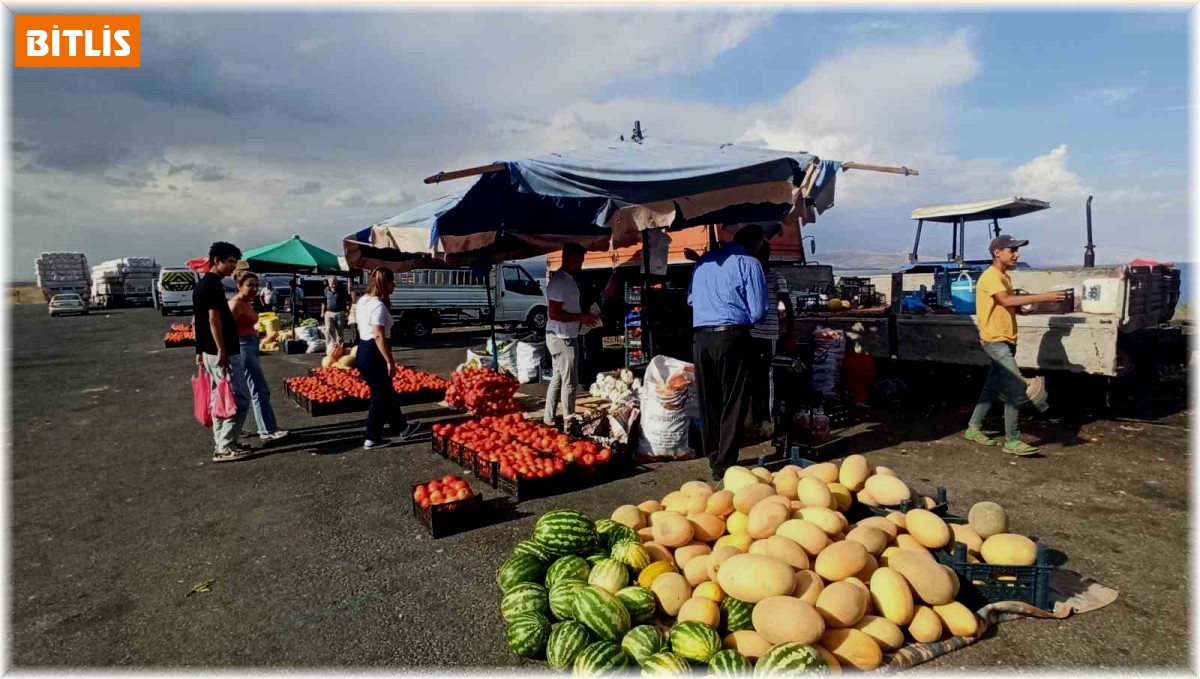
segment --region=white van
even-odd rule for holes
[[[541,285],[521,265],[506,264],[492,269],[490,283],[493,297],[489,308],[489,292],[482,279],[466,269],[423,269],[397,274],[396,287],[390,298],[396,328],[402,335],[417,339],[427,337],[437,326],[460,326],[486,323],[494,309],[496,323],[513,326],[523,324],[535,330],[544,330],[547,319],[547,309]]]
[[[193,310],[193,292],[199,281],[199,273],[189,268],[164,268],[160,271],[156,287],[155,304],[163,316],[173,313],[191,314]]]

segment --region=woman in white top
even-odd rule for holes
[[[392,434],[403,440],[414,435],[420,426],[408,423],[400,408],[392,379],[398,368],[391,353],[390,336],[393,320],[388,305],[389,298],[395,287],[394,272],[381,266],[371,273],[367,293],[357,300],[356,315],[359,338],[356,363],[370,390],[370,402],[366,424],[365,450],[390,446],[392,442],[382,436],[384,423],[390,424]]]

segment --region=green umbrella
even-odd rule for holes
[[[242,259],[248,269],[259,272],[280,273],[288,272],[295,273],[335,274],[343,271],[336,255],[305,241],[298,236],[292,238],[245,252]]]

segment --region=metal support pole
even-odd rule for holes
[[[499,373],[498,354],[498,344],[496,340],[496,333],[495,322],[496,310],[492,300],[491,284],[492,268],[490,267],[484,278],[484,283],[490,314],[490,334],[492,345],[492,369]]]
[[[918,224],[912,250],[909,256],[909,263],[915,263],[918,261],[918,251],[923,225],[923,220],[918,220]]]
[[[649,317],[647,303],[650,297],[650,260],[648,231],[642,230],[642,260],[643,274],[641,326],[642,330],[642,346],[647,362],[652,359],[654,346],[648,324]]]

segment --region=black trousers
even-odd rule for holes
[[[385,424],[390,424],[393,434],[401,432],[408,423],[401,409],[385,360],[374,340],[359,342],[356,358],[356,363],[370,391],[370,400],[366,426],[366,440],[377,441],[383,439],[383,428]]]
[[[771,420],[772,416],[770,398],[770,376],[771,368],[774,357],[774,345],[772,340],[760,338],[752,338],[753,365],[750,370],[749,387],[752,397],[751,413],[755,423],[760,425]]]
[[[696,331],[693,342],[693,358],[698,387],[702,425],[702,445],[713,470],[719,472],[738,463],[742,424],[749,406],[749,380],[753,349],[752,339],[747,329],[718,332]]]

